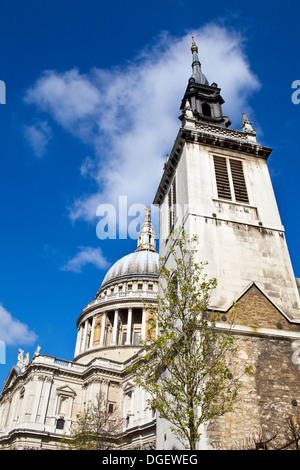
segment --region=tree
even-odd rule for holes
[[[294,416],[290,416],[285,419],[282,426],[276,426],[277,428],[275,431],[271,432],[268,430],[263,432],[261,431],[258,435],[254,437],[249,439],[247,443],[243,446],[241,450],[300,450],[300,430],[299,417]]]
[[[156,341],[143,341],[144,351],[139,361],[131,367],[136,384],[146,390],[150,397],[147,403],[157,411],[158,415],[170,422],[172,431],[181,443],[192,450],[196,450],[196,443],[200,440],[201,430],[200,426],[215,417],[220,416],[233,409],[241,384],[240,378],[243,373],[251,371],[248,367],[238,376],[233,373],[233,362],[237,349],[234,337],[228,328],[225,332],[216,326],[219,314],[208,310],[211,293],[217,284],[216,279],[208,279],[204,273],[205,263],[195,263],[197,237],[189,238],[184,231],[180,235],[176,233],[172,235],[169,261],[173,267],[167,268],[165,259],[161,260],[160,273],[162,294],[158,296],[158,304],[156,308],[148,306],[151,313],[151,326],[148,332],[148,339],[153,335],[153,329],[157,332]]]
[[[60,447],[66,450],[104,450],[110,448],[114,448],[122,430],[122,421],[120,418],[117,410],[112,410],[108,404],[103,393],[101,393],[97,396],[95,405],[89,403],[83,412],[78,414],[76,424],[75,422],[71,429],[71,436],[65,439]]]

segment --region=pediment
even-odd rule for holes
[[[17,366],[13,366],[8,375],[6,381],[5,381],[2,389],[2,393],[8,388],[13,385],[13,384],[18,376],[21,374],[21,370]]]
[[[127,394],[133,392],[134,388],[134,387],[133,383],[129,381],[130,382],[127,382],[123,389],[125,394]]]
[[[67,385],[65,386],[64,386],[57,388],[56,392],[58,393],[56,394],[63,395],[72,396],[76,396],[76,392],[70,387]]]
[[[233,311],[235,315],[235,319],[234,323],[248,326],[261,328],[282,329],[293,331],[300,331],[300,325],[291,322],[285,314],[268,296],[257,284],[253,282],[244,289],[236,298],[227,311],[226,314]]]

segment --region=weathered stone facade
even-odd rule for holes
[[[253,369],[253,375],[244,375],[243,380],[243,386],[233,411],[220,418],[213,420],[206,429],[212,448],[221,449],[241,449],[249,447],[255,438],[262,436],[266,438],[273,436],[280,428],[284,429],[288,418],[293,417],[300,419],[300,364],[294,354],[293,344],[300,339],[300,325],[290,323],[283,315],[254,284],[238,301],[235,310],[235,326],[238,349],[237,362],[239,371],[246,364],[251,365]],[[247,327],[244,331],[242,327]]]
[[[108,407],[112,406],[119,420],[119,435],[113,446],[125,449],[129,449],[145,447],[153,447],[155,440],[155,418],[151,410],[147,409],[145,394],[140,390],[134,389],[125,370],[127,362],[122,363],[110,360],[96,359],[86,365],[57,359],[53,357],[44,355],[37,355],[23,371],[13,368],[2,391],[0,402],[0,449],[5,450],[39,449],[52,450],[58,450],[62,440],[69,438],[72,425],[76,423],[78,413],[82,413],[88,404],[94,404],[97,396],[101,394],[106,397]]]

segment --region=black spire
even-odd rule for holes
[[[210,85],[207,79],[201,70],[201,64],[198,57],[198,48],[194,41],[194,37],[193,40],[191,50],[193,57],[192,67],[193,72],[189,80],[187,88],[181,104],[180,110],[184,112],[188,100],[188,102],[193,114],[195,120],[199,122],[205,122],[224,127],[230,126],[231,122],[227,116],[223,116],[222,109],[222,105],[224,101],[220,94],[220,89],[215,82]],[[180,119],[184,118],[180,115]]]
[[[193,56],[193,60],[192,65],[193,73],[191,77],[195,80],[195,83],[201,84],[209,86],[208,80],[202,72],[201,69],[201,64],[198,57],[198,48],[195,43],[194,40],[194,36],[192,45],[191,50]]]

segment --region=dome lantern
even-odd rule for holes
[[[153,226],[150,219],[150,213],[151,211],[148,206],[145,210],[146,210],[146,217],[138,237],[138,245],[135,251],[135,252],[147,250],[148,251],[152,251],[157,253],[156,244],[155,245],[156,239],[156,234],[155,234]]]

